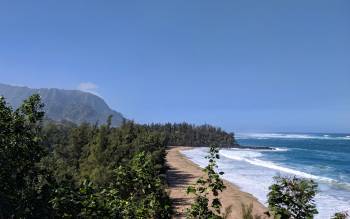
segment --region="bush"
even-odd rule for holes
[[[288,219],[293,218],[297,219],[302,218],[313,218],[314,215],[318,213],[315,204],[314,199],[317,189],[317,185],[314,181],[295,177],[282,177],[278,176],[274,178],[275,183],[269,187],[270,191],[268,194],[268,206],[270,211],[277,217],[283,219]]]
[[[350,216],[349,215],[347,211],[343,212],[341,212],[335,213],[335,215],[331,218],[334,219],[346,219]]]

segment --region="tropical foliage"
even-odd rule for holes
[[[205,146],[216,145],[219,147],[229,147],[238,146],[235,140],[233,133],[228,133],[224,131],[220,128],[214,127],[210,125],[205,125],[197,126],[186,123],[182,123],[176,124],[167,123],[165,124],[153,124],[145,126],[149,129],[157,132],[162,133],[166,136],[168,145],[185,146]]]
[[[314,197],[317,191],[317,184],[312,180],[294,177],[284,177],[276,176],[274,184],[269,187],[270,191],[268,195],[268,202],[270,211],[278,218],[285,219],[313,218],[314,215],[318,213],[314,200]]]
[[[37,165],[43,157],[46,156],[46,150],[40,145],[41,139],[39,134],[41,130],[39,123],[44,114],[41,110],[42,106],[39,96],[36,95],[31,97],[23,103],[21,107],[14,111],[7,105],[4,99],[0,97],[0,186],[0,217],[5,218],[9,218],[13,217],[18,218],[44,217],[49,215],[50,208],[46,206],[50,198],[50,191],[52,183],[52,176],[44,169]]]
[[[346,211],[342,212],[339,212],[335,213],[335,215],[330,219],[345,219],[349,218],[349,213]]]
[[[148,130],[142,126],[129,122],[118,128],[111,128],[111,118],[103,126],[84,124],[77,126],[70,124],[56,124],[50,123],[42,127],[42,119],[44,115],[39,95],[29,97],[16,111],[8,106],[3,98],[0,99],[0,214],[0,218],[80,218],[169,218],[171,214],[171,204],[166,192],[165,169],[165,138],[160,134]]]
[[[79,126],[69,122],[61,122],[43,121],[44,116],[43,107],[39,95],[33,95],[23,102],[21,106],[15,110],[8,105],[3,97],[0,101],[0,218],[129,218],[170,218],[172,212],[170,200],[166,192],[166,183],[165,146],[170,144],[189,145],[204,145],[208,142],[216,141],[226,145],[234,144],[233,134],[226,133],[220,129],[209,126],[195,126],[186,124],[146,125],[138,125],[131,121],[125,121],[120,128],[112,127],[112,117],[108,118],[105,124],[101,125],[84,123]]]
[[[216,160],[220,158],[218,152],[219,152],[218,148],[214,145],[212,145],[209,150],[209,154],[206,157],[209,162],[207,166],[203,169],[205,176],[198,179],[195,185],[187,187],[187,194],[194,194],[194,201],[189,209],[187,209],[187,218],[210,219],[218,219],[223,218],[221,215],[221,209],[222,205],[218,197],[219,193],[223,191],[225,188],[223,181],[219,176],[225,174],[222,172],[217,173],[217,167]],[[212,197],[210,202],[209,195],[213,196]]]

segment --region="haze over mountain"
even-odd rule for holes
[[[0,83],[0,95],[5,97],[7,102],[14,108],[18,108],[24,99],[36,93],[40,95],[45,105],[46,116],[50,119],[57,121],[70,121],[79,124],[83,122],[87,122],[92,123],[99,122],[100,124],[105,123],[109,115],[113,115],[112,122],[112,126],[119,126],[122,122],[124,118],[123,118],[122,114],[109,108],[109,107],[103,99],[93,94],[77,90],[65,90],[53,88],[47,89],[46,88],[40,89],[34,89],[26,87],[15,86],[3,84]]]

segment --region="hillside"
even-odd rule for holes
[[[62,121],[64,120],[73,122],[79,124],[83,122],[96,123],[94,122],[105,123],[109,115],[113,115],[112,124],[114,126],[120,126],[124,118],[123,118],[122,114],[111,109],[109,107],[103,99],[93,94],[76,90],[66,90],[51,88],[53,89],[33,89],[26,87],[14,86],[10,85],[0,84],[0,95],[5,97],[7,102],[14,108],[16,108],[20,105],[22,101],[31,95],[36,93],[40,94],[42,100],[45,104],[45,110],[47,118],[57,121]]]

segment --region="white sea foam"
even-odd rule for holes
[[[291,134],[273,133],[239,133],[235,136],[239,139],[240,138],[253,138],[262,139],[279,138],[295,138],[306,139],[313,138],[313,136],[305,134]]]
[[[260,152],[255,150],[224,149],[219,151],[222,157],[218,162],[220,170],[224,172],[223,178],[239,186],[241,190],[253,194],[262,203],[266,205],[268,189],[273,182],[273,176],[279,173],[284,173],[288,175],[296,175],[321,181],[320,186],[333,185],[334,180],[329,178],[317,176],[293,169],[282,166],[273,162],[264,160],[264,152]],[[319,214],[315,216],[315,219],[320,219],[329,218],[336,212],[350,209],[350,200],[342,198],[344,190],[331,190],[325,189],[316,195],[315,199]],[[194,162],[203,167],[207,164],[207,160],[204,158],[208,150],[207,148],[195,148],[197,149],[183,151],[182,153]],[[271,151],[271,153],[279,153],[275,151]]]
[[[220,150],[220,154],[225,157],[231,159],[248,162],[249,163],[254,165],[263,167],[276,170],[295,175],[307,178],[316,179],[317,177],[300,171],[280,166],[270,161],[265,161],[260,159],[256,159],[257,157],[261,157],[262,156],[260,153],[251,151],[247,152],[248,151],[234,150]]]
[[[274,148],[276,152],[277,151],[284,152],[289,150],[286,148],[282,148],[276,147]]]
[[[249,138],[258,139],[306,139],[335,140],[350,140],[350,136],[331,136],[326,134],[321,136],[322,135],[310,134],[299,134],[281,133],[240,133],[236,134],[236,139],[251,139]]]
[[[336,180],[326,177],[318,176],[301,171],[286,167],[277,164],[273,162],[260,159],[256,159],[262,156],[262,154],[258,152],[254,151],[250,151],[235,149],[234,150],[230,149],[222,149],[224,150],[220,150],[220,155],[221,155],[227,158],[236,160],[240,161],[244,161],[253,165],[254,165],[271,169],[286,173],[291,175],[295,175],[300,177],[307,178],[315,180],[333,184],[339,184],[339,186],[346,187],[350,188],[350,184],[346,183],[340,183]]]

